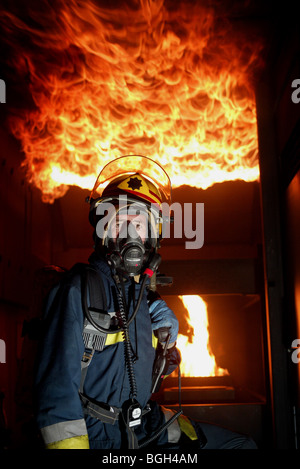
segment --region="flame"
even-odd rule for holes
[[[189,2],[180,2],[168,7],[164,0],[143,0],[119,3],[119,7],[105,6],[105,2],[70,0],[66,2],[58,0],[51,6],[46,2],[47,9],[29,7],[30,22],[4,11],[2,17],[3,26],[13,51],[11,59],[17,74],[26,78],[34,105],[33,109],[25,109],[10,118],[11,131],[20,140],[26,159],[28,179],[42,191],[44,201],[50,202],[66,193],[70,184],[91,189],[100,169],[111,159],[127,154],[143,154],[161,163],[169,174],[174,188],[185,184],[205,189],[217,182],[240,179],[247,181],[257,180],[259,176],[253,71],[257,65],[262,47],[260,42],[239,31],[234,31],[230,24],[217,16],[213,9]]]
[[[228,371],[217,366],[215,358],[210,350],[209,345],[208,319],[207,312],[207,305],[201,297],[197,295],[184,295],[179,297],[189,314],[188,323],[194,331],[193,340],[191,343],[186,335],[178,334],[177,346],[181,353],[182,358],[181,367],[182,376],[198,377],[219,376],[228,375]]]

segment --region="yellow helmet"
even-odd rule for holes
[[[158,163],[147,157],[139,155],[128,155],[116,159],[107,164],[99,174],[89,199],[90,203],[100,198],[117,196],[121,194],[128,194],[135,198],[144,200],[147,203],[157,204],[161,206],[162,202],[166,202],[171,206],[172,191],[170,179],[165,170]]]
[[[92,225],[95,229],[95,249],[116,265],[121,265],[127,273],[129,272],[133,275],[140,272],[152,259],[156,259],[155,255],[163,233],[163,225],[169,218],[169,213],[171,202],[171,182],[166,172],[160,165],[149,158],[138,155],[119,157],[108,164],[100,172],[88,201],[90,202],[90,213],[89,218]],[[111,234],[115,225],[114,220],[123,221],[118,224],[123,226],[124,215],[127,222],[130,217],[131,209],[140,214],[144,221],[144,228],[145,236],[138,236],[134,229],[131,236],[121,230],[118,236]]]
[[[114,202],[119,197],[123,195],[128,196],[128,200],[133,199],[142,202],[161,213],[162,204],[167,203],[166,207],[170,207],[172,200],[172,191],[171,182],[166,172],[158,163],[147,157],[138,155],[128,155],[116,159],[107,164],[99,174],[90,196],[88,200],[90,204],[90,222],[94,227],[98,221],[95,215],[97,206],[105,201],[110,201]]]
[[[148,179],[147,179],[142,175],[138,173],[134,173],[129,175],[127,174],[119,176],[110,183],[104,189],[102,193],[102,198],[118,196],[124,194],[128,195],[139,200],[142,200],[147,203],[156,204],[160,207],[163,201],[160,192],[156,186]]]

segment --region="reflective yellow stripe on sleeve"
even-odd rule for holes
[[[89,449],[89,442],[88,435],[80,435],[82,436],[77,436],[69,438],[59,441],[48,444],[46,446],[47,449]]]
[[[182,415],[178,418],[178,420],[179,426],[181,431],[189,438],[192,440],[196,440],[198,439],[197,434],[192,424],[188,418],[186,416]]]
[[[152,334],[152,346],[155,350],[157,348],[158,344],[158,339],[154,334],[153,332]]]
[[[41,434],[46,447],[47,448],[57,448],[61,446],[64,448],[67,445],[76,445],[81,448],[86,447],[86,440],[88,443],[88,434],[86,424],[84,418],[81,419],[58,422],[48,426],[41,428]]]

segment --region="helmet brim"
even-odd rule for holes
[[[103,192],[107,185],[117,177],[123,175],[123,176],[139,173],[147,178],[157,187],[160,192],[164,202],[167,202],[170,206],[172,202],[172,188],[169,176],[160,164],[149,158],[141,155],[128,155],[121,157],[119,157],[105,165],[99,174],[89,199],[90,202],[101,197]]]

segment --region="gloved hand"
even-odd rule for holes
[[[169,349],[173,346],[177,339],[178,332],[179,326],[178,320],[173,312],[167,305],[165,301],[160,298],[154,301],[149,307],[150,314],[152,323],[152,329],[153,331],[162,327],[170,327],[170,336],[171,334],[169,345]]]

